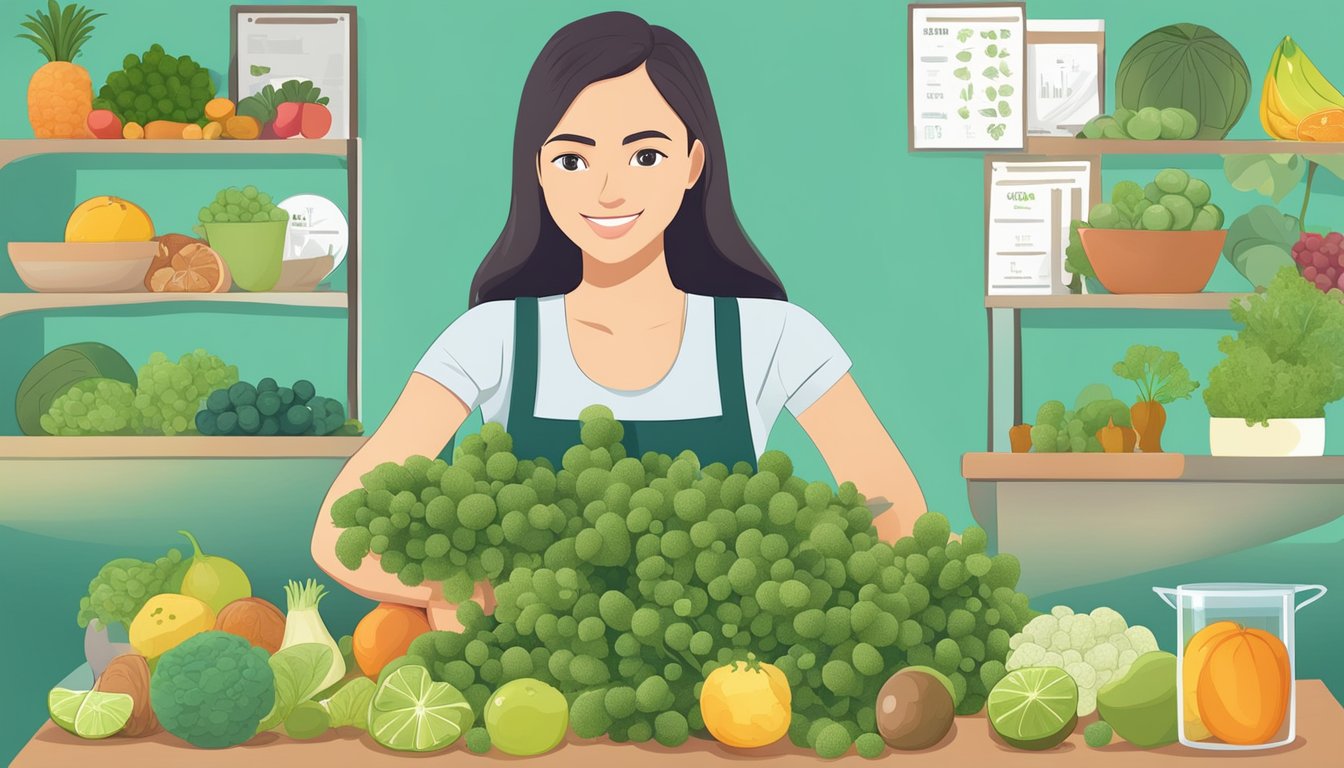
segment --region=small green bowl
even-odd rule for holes
[[[228,265],[234,284],[247,291],[270,291],[280,278],[288,220],[282,221],[208,223],[202,225],[210,245]]]

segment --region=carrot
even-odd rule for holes
[[[1014,453],[1029,453],[1032,447],[1031,436],[1032,425],[1028,424],[1020,424],[1012,427],[1009,432],[1011,451]]]
[[[188,126],[193,124],[170,121],[156,120],[148,123],[145,127],[145,139],[183,139]]]
[[[250,140],[255,139],[260,135],[261,129],[260,123],[254,117],[244,116],[235,116],[228,119],[225,123],[225,132],[229,138]]]
[[[211,121],[223,123],[235,115],[235,104],[230,100],[226,98],[216,98],[208,101],[204,108],[204,114],[207,119]]]
[[[211,122],[202,128],[202,138],[206,140],[213,140],[221,138],[223,131],[223,125],[218,122]]]
[[[123,138],[128,140],[145,138],[145,130],[140,124],[133,122],[128,122],[123,126],[122,133]]]
[[[1141,452],[1148,453],[1163,452],[1159,442],[1166,420],[1165,408],[1157,400],[1137,401],[1131,408],[1131,417],[1134,429],[1138,432],[1138,445]]]
[[[199,140],[203,138],[203,131],[202,127],[195,123],[190,123],[185,125],[182,132],[182,138],[189,140]]]

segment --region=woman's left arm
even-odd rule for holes
[[[816,445],[837,483],[851,481],[868,500],[883,499],[893,505],[874,519],[881,539],[892,542],[912,532],[915,519],[926,511],[926,502],[918,483],[901,453],[880,422],[852,377],[847,373],[796,418]]]

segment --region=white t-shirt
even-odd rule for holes
[[[583,408],[596,403],[608,406],[618,420],[679,420],[723,415],[719,396],[712,297],[688,294],[682,345],[670,371],[656,384],[640,390],[618,390],[599,385],[584,374],[573,357],[568,337],[563,295],[538,299],[538,388],[534,415],[542,418],[575,419]],[[828,330],[806,310],[783,300],[739,298],[744,383],[754,447],[758,457],[764,450],[771,429],[783,406],[797,417],[847,373],[852,362]],[[479,304],[458,317],[434,342],[415,369],[449,389],[471,409],[481,408],[483,419],[507,425],[513,372],[515,311],[512,299]]]

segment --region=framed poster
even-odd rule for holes
[[[1104,112],[1105,34],[1104,20],[1030,20],[1026,24],[1028,96],[1027,100],[1028,136],[1076,136],[1090,119]]]
[[[1023,86],[1025,65],[1025,2],[945,5],[909,5],[908,74],[909,150],[1008,150],[1024,148],[1026,117]]]
[[[1067,159],[1063,158],[1039,159],[988,155],[986,159],[987,184],[986,259],[986,295],[1047,295],[1069,293],[1064,265],[1071,221],[1085,217],[1090,208],[1094,160],[1090,158]]]
[[[330,101],[327,106],[332,116],[332,127],[326,138],[343,139],[357,137],[357,15],[355,6],[233,5],[231,9],[230,33],[231,37],[230,83],[229,96],[234,101],[258,93],[268,84],[277,90],[288,80],[312,81]]]

